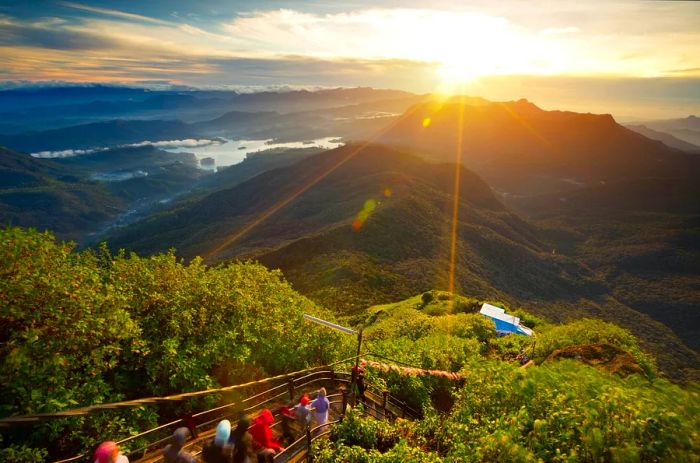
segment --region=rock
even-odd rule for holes
[[[644,374],[643,370],[630,353],[618,347],[607,344],[589,344],[585,345],[577,345],[555,350],[546,358],[545,362],[563,358],[569,358],[578,360],[586,364],[601,368],[624,377],[630,374],[637,373]]]

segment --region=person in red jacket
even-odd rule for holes
[[[263,409],[257,417],[253,421],[249,429],[249,433],[251,434],[254,448],[258,455],[263,457],[267,461],[272,461],[275,454],[284,450],[279,442],[273,438],[272,431],[270,426],[274,423],[274,417],[269,409]]]

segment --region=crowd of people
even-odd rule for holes
[[[233,430],[229,420],[222,420],[217,425],[214,438],[204,444],[201,454],[201,460],[205,463],[266,463],[274,461],[274,456],[285,450],[284,445],[290,445],[298,436],[294,434],[295,422],[304,432],[311,427],[313,419],[320,428],[318,432],[323,432],[327,424],[330,405],[325,388],[321,388],[312,402],[306,394],[302,395],[298,403],[291,409],[286,406],[280,407],[277,412],[281,419],[281,435],[276,436],[272,429],[275,419],[273,413],[267,408],[260,411],[254,419],[247,416],[241,416]],[[168,445],[163,450],[163,463],[196,463],[201,461],[185,448],[186,441],[194,436],[190,426],[184,426],[175,430]],[[128,458],[120,452],[118,445],[114,442],[104,442],[95,450],[94,463],[128,463]]]

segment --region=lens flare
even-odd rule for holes
[[[359,231],[369,217],[374,211],[379,203],[374,199],[369,199],[365,201],[365,202],[361,211],[357,214],[356,218],[352,221],[352,227],[355,231]]]

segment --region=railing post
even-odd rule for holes
[[[311,450],[312,440],[310,428],[311,427],[307,426],[306,429],[307,452],[307,462],[312,462],[313,458],[311,454]]]
[[[406,417],[406,404],[403,402],[401,402],[401,417],[404,418]]]
[[[290,400],[292,402],[294,402],[295,396],[295,390],[294,381],[293,379],[288,382],[288,388]]]
[[[386,411],[388,396],[388,391],[384,390],[383,392],[382,390],[382,414],[383,418],[386,418]]]
[[[342,401],[341,416],[341,420],[343,419],[347,409],[348,401],[348,396],[347,392],[348,392],[346,388],[342,388],[344,389],[341,389],[342,395]]]

